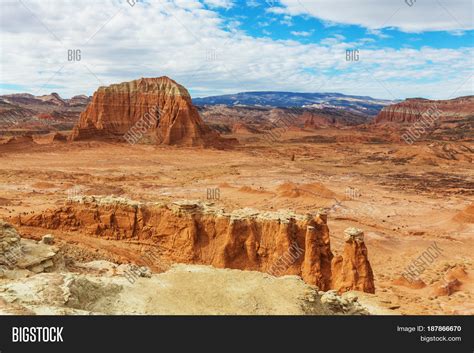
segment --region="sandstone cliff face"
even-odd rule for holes
[[[365,245],[363,232],[359,229],[355,228],[348,228],[345,232],[345,246],[342,256],[334,257],[332,263],[332,287],[340,292],[344,292],[353,289],[371,293],[375,293],[374,280],[372,269],[368,260],[367,249]]]
[[[111,85],[107,87],[100,87],[94,94],[91,102],[81,115],[78,123],[73,130],[70,140],[75,140],[110,137],[131,140],[138,139],[143,135],[152,135],[158,144],[193,146],[205,146],[218,143],[219,135],[208,128],[201,119],[196,109],[192,104],[190,95],[184,87],[167,77],[145,78],[134,81]]]
[[[266,272],[279,276],[287,274],[300,275],[306,283],[317,285],[322,290],[331,289],[332,277],[331,261],[333,257],[330,246],[329,232],[325,215],[298,215],[286,212],[259,212],[252,209],[243,209],[228,213],[209,204],[199,202],[185,201],[167,204],[163,203],[143,204],[120,198],[105,198],[83,197],[66,206],[34,215],[22,216],[19,220],[19,224],[31,226],[72,231],[78,230],[91,236],[137,241],[160,252],[160,258],[174,262],[206,264],[221,268],[228,268]],[[365,251],[357,251],[348,261],[368,263]],[[374,286],[361,286],[358,277],[351,286],[346,280],[344,290],[356,289],[365,290]],[[361,266],[359,277],[373,280],[370,274],[361,272],[368,269]],[[353,256],[364,256],[362,260]]]
[[[385,123],[389,122],[400,123],[412,123],[421,119],[424,114],[434,114],[435,109],[439,110],[439,118],[436,118],[441,121],[461,119],[473,114],[474,110],[474,96],[467,96],[454,99],[446,100],[408,99],[402,102],[384,107],[374,120],[375,123]]]

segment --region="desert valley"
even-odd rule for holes
[[[1,246],[0,311],[5,314],[76,314],[81,313],[118,314],[474,314],[474,203],[474,95],[438,101],[417,98],[395,101],[331,94],[299,94],[287,92],[251,92],[192,100],[186,88],[166,76],[135,80],[98,88],[92,97],[81,95],[65,100],[55,93],[45,96],[14,94],[0,96],[0,226]]]

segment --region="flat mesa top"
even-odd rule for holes
[[[237,209],[230,212],[227,212],[211,203],[198,200],[180,200],[172,202],[161,201],[153,202],[141,202],[122,197],[106,196],[75,196],[69,200],[80,204],[115,205],[121,205],[133,207],[165,207],[175,212],[186,212],[193,213],[212,214],[223,217],[228,217],[234,220],[245,219],[278,220],[284,223],[288,223],[292,219],[299,221],[303,221],[311,219],[316,216],[312,214],[298,214],[289,210],[269,211],[262,211],[251,208],[247,208]],[[315,215],[322,215],[318,211]]]
[[[111,93],[126,93],[128,94],[133,92],[148,93],[165,93],[171,95],[186,97],[190,98],[188,91],[180,84],[166,76],[151,78],[142,78],[135,80],[112,85],[99,87],[96,92]]]

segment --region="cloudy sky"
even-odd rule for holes
[[[474,48],[473,2],[469,0],[184,0],[87,0],[83,1],[53,0],[0,0],[1,31],[0,36],[0,94],[26,92],[37,95],[58,92],[63,98],[79,94],[92,94],[98,86],[146,77],[169,76],[189,89],[193,97],[258,90],[312,92],[337,92],[391,99],[418,97],[442,99],[473,94]]]

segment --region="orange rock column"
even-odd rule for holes
[[[332,261],[332,283],[331,287],[341,293],[351,290],[357,290],[371,293],[375,293],[373,272],[370,264],[368,260],[367,249],[364,242],[364,234],[362,230],[355,228],[349,228],[345,230],[345,244],[343,254],[335,257]]]

